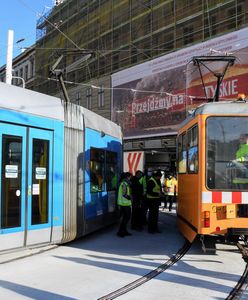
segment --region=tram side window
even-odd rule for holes
[[[104,175],[105,171],[104,168],[105,154],[104,150],[95,148],[91,148],[90,151],[90,191],[94,193],[95,192],[100,192],[104,190]]]
[[[115,190],[117,189],[118,177],[117,158],[117,153],[115,152],[110,151],[106,151],[106,187],[107,191]]]
[[[188,139],[188,143],[187,162],[187,167],[188,173],[198,173],[198,133],[197,126],[192,127],[187,133]]]
[[[187,135],[183,134],[178,137],[178,169],[178,173],[186,173],[186,136]]]

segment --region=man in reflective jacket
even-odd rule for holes
[[[172,206],[175,201],[176,203],[177,187],[177,180],[175,175],[172,176],[171,174],[165,179],[164,184],[164,192],[165,196],[164,207],[165,210],[167,208],[167,204],[169,201],[169,211],[173,210],[172,209]]]
[[[248,134],[241,134],[240,137],[240,148],[237,150],[236,155],[236,160],[240,162],[248,161]]]
[[[239,185],[239,188],[243,189],[245,188],[246,189],[247,188],[248,180],[248,134],[241,134],[240,137],[240,146],[236,153],[236,160],[234,164],[236,168],[236,173],[233,179],[233,183]]]
[[[159,209],[162,193],[160,178],[161,178],[162,174],[160,170],[154,172],[152,176],[148,181],[147,186],[147,201],[149,209],[148,224],[148,232],[151,233],[158,233],[160,232],[158,228],[158,221]]]
[[[131,182],[132,174],[128,172],[126,172],[123,179],[120,183],[118,191],[118,197],[117,202],[119,206],[120,210],[120,224],[119,229],[116,235],[120,237],[124,237],[132,234],[127,231],[127,226],[128,222],[130,219],[131,215],[132,197],[131,186]]]

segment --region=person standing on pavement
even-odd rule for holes
[[[118,197],[117,202],[119,206],[120,210],[120,224],[119,229],[116,236],[123,237],[131,235],[133,235],[127,231],[127,226],[129,219],[130,221],[131,213],[132,199],[131,182],[132,174],[128,172],[127,172],[122,176],[123,178],[120,183],[118,191]]]
[[[173,210],[172,209],[173,202],[175,193],[175,182],[174,178],[170,173],[166,179],[165,178],[164,185],[164,192],[165,196],[164,209],[168,208],[167,207],[167,203],[169,203],[169,211]]]
[[[161,201],[162,192],[160,179],[162,175],[161,171],[159,170],[155,172],[154,172],[152,176],[148,181],[147,186],[147,200],[149,209],[148,222],[148,232],[151,233],[158,233],[160,232],[158,228],[158,222],[159,208]]]
[[[132,208],[131,223],[131,227],[133,230],[137,230],[139,231],[143,229],[142,222],[142,215],[141,206],[143,195],[143,186],[141,180],[143,175],[142,171],[138,170],[132,178],[131,183],[132,181]]]
[[[148,210],[147,197],[147,188],[148,176],[148,172],[146,169],[144,174],[143,172],[143,176],[139,180],[142,186],[143,194],[142,193],[141,210],[141,222],[142,226],[148,225],[147,224],[147,214]]]
[[[174,192],[174,197],[173,201],[176,205],[177,201],[178,189],[178,184],[177,177],[176,173],[173,177]]]

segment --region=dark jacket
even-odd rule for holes
[[[147,194],[148,194],[155,197],[160,198],[160,194],[153,192],[153,188],[155,187],[155,182],[154,184],[153,180],[148,180],[147,187]],[[156,179],[157,178],[153,177],[157,182],[160,187],[160,191],[161,189],[161,184],[160,180],[156,180]]]
[[[134,176],[132,179],[131,186],[132,188],[133,202],[140,202],[142,200],[143,194],[143,187],[138,178],[139,177]]]

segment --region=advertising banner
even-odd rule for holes
[[[188,110],[211,98],[215,93],[217,80],[216,82],[216,75],[221,67],[217,62],[212,68],[213,73],[206,69],[203,74],[203,78],[205,82],[205,91],[203,88],[201,75],[194,65],[192,65],[192,57],[199,56],[212,55],[217,56],[232,55],[236,57],[234,65],[229,68],[220,87],[220,100],[232,100],[237,99],[239,93],[243,93],[248,94],[248,87],[245,83],[248,79],[248,27],[222,36],[166,55],[119,72],[112,75],[112,120],[121,125],[125,138],[171,134],[177,132],[179,124],[184,120],[187,115]]]

